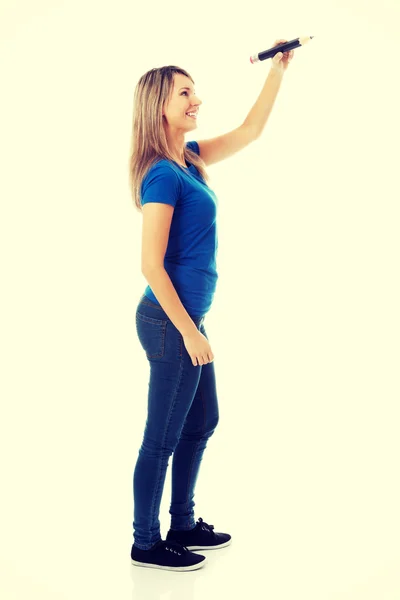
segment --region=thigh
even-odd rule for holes
[[[185,348],[181,334],[169,319],[163,317],[162,312],[155,316],[150,316],[150,312],[139,307],[136,313],[136,327],[139,340],[146,354],[150,368],[150,376],[148,392],[148,412],[145,433],[147,443],[173,451],[179,439],[182,428],[192,404],[200,380],[202,367],[196,367],[192,364],[191,359]]]
[[[192,367],[199,369],[201,373],[195,394],[188,414],[182,431],[187,435],[203,434],[212,431],[218,423],[219,419],[219,410],[217,393],[214,361],[198,367]],[[199,329],[207,339],[209,339],[205,330],[204,325],[201,325]]]

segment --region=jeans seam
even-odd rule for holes
[[[192,472],[193,471],[194,459],[197,453],[198,448],[201,441],[201,439],[199,439],[196,444],[195,449],[192,456],[188,479],[187,483],[186,498],[185,502],[186,506],[186,510],[188,510],[188,506],[189,500],[188,496],[189,492],[189,482],[191,478]],[[187,527],[189,528],[191,518],[189,515],[187,523]]]
[[[169,427],[171,422],[171,418],[176,402],[178,394],[177,391],[181,383],[183,371],[183,361],[181,358],[180,363],[179,377],[178,375],[177,380],[177,384],[174,391],[174,399],[171,403],[171,405],[168,417],[164,431],[162,443],[162,448],[166,447],[165,446],[165,441],[167,437]],[[162,466],[162,462],[160,459],[159,468],[159,476],[156,489],[153,497],[152,508],[151,513],[152,525],[154,524],[155,506],[156,499],[158,496],[160,486],[161,478],[163,471]],[[167,460],[168,463],[168,457]]]

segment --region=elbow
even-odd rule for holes
[[[142,274],[145,275],[149,273],[150,272],[152,272],[157,269],[164,268],[164,265],[159,263],[154,263],[156,264],[146,264],[142,265],[141,270]]]

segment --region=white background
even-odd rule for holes
[[[395,0],[372,3],[340,0],[273,3],[173,2],[3,1],[0,10],[0,73],[1,427],[0,593],[6,600],[157,599],[242,598],[249,593],[275,600],[398,600],[400,593],[399,441],[400,393],[399,183],[397,173],[399,150],[399,5]],[[218,195],[219,277],[214,304],[204,323],[214,355],[221,420],[204,454],[195,497],[195,514],[233,537],[231,547],[207,553],[208,564],[197,572],[179,573],[133,567],[130,562],[133,514],[132,477],[145,425],[149,368],[135,331],[135,310],[147,283],[140,272],[141,215],[134,209],[129,189],[128,174],[134,88],[147,70],[172,63],[189,71],[203,103],[197,125],[185,141],[217,136],[241,125],[257,98],[270,69],[270,60],[251,65],[249,57],[272,46],[278,38],[291,39],[304,35],[316,36],[305,46],[296,50],[261,138],[228,160],[209,167],[210,186]],[[168,531],[171,469],[169,465],[160,514],[163,538]]]

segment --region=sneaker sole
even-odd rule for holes
[[[200,551],[209,550],[220,549],[228,546],[231,544],[231,540],[228,541],[214,546],[202,546],[198,545],[194,546],[186,546],[189,551]]]
[[[148,563],[137,561],[131,559],[131,563],[136,566],[142,567],[155,568],[164,570],[179,571],[189,571],[196,570],[204,566],[207,560],[207,557],[205,557],[204,560],[196,564],[186,566],[178,567],[168,566],[164,565],[160,565],[153,563]]]

